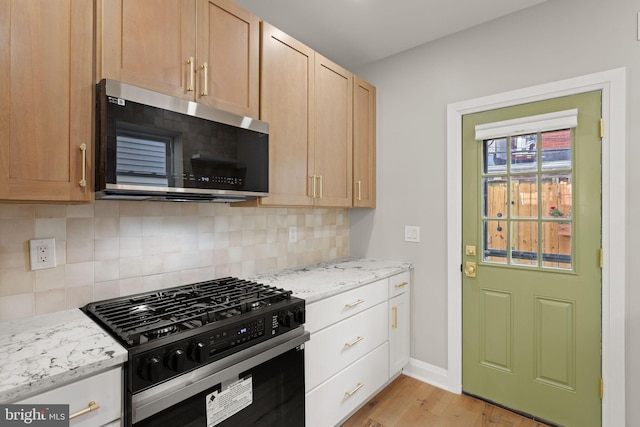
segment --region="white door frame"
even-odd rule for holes
[[[447,108],[447,190],[448,234],[447,238],[448,332],[448,367],[447,372],[448,390],[457,393],[462,392],[462,282],[461,278],[462,246],[462,115],[596,90],[602,90],[602,105],[604,124],[604,137],[602,141],[602,242],[604,253],[604,265],[602,271],[602,374],[604,382],[604,396],[602,402],[602,427],[625,426],[625,271],[626,266],[625,253],[626,184],[625,165],[626,127],[626,68],[619,68],[607,71],[451,104]]]

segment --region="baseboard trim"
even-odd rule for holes
[[[448,385],[450,380],[449,379],[448,370],[443,368],[411,358],[408,363],[403,369],[403,374],[439,388],[447,391],[456,392],[449,389]]]

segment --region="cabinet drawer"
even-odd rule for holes
[[[384,279],[310,304],[306,305],[306,318],[305,329],[313,333],[325,327],[363,311],[380,303],[388,299],[388,279]]]
[[[70,427],[92,427],[101,426],[120,419],[122,414],[122,398],[123,388],[121,367],[56,388],[16,403],[47,404],[69,404],[69,413],[73,414],[88,407],[89,402],[93,401],[101,405],[98,409],[80,416],[70,421]]]
[[[384,302],[334,325],[312,334],[311,339],[305,346],[305,386],[307,391],[311,390],[333,375],[357,360],[386,341],[388,337],[387,316],[388,304]]]
[[[411,272],[407,271],[400,274],[395,275],[389,278],[389,298],[402,294],[409,290],[410,286],[410,273]]]
[[[306,427],[326,427],[335,425],[368,399],[381,387],[388,381],[388,344],[385,343],[368,354],[358,361],[306,395]]]

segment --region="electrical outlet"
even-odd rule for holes
[[[415,243],[420,242],[420,227],[418,226],[405,226],[405,241],[408,242],[413,242]]]
[[[57,267],[56,266],[55,239],[53,238],[49,238],[45,239],[34,239],[29,241],[30,245],[30,258],[31,270],[37,270]]]
[[[290,243],[294,243],[297,242],[297,228],[294,226],[290,227],[289,228],[289,241]]]

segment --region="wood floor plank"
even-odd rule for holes
[[[545,424],[540,423],[472,397],[451,393],[404,375],[400,375],[344,423],[341,427],[411,427],[415,426],[436,427],[545,427]]]

